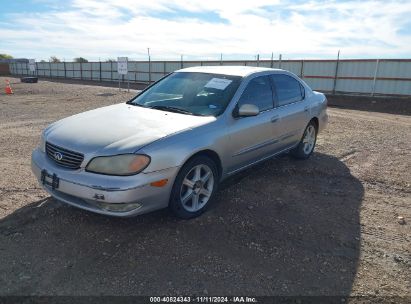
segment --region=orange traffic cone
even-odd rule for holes
[[[12,89],[10,85],[10,81],[8,80],[6,80],[6,84],[5,93],[9,95],[12,94],[13,94],[13,93]]]

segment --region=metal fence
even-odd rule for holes
[[[253,66],[279,68],[291,71],[300,77],[315,90],[330,93],[348,93],[378,95],[411,95],[411,59],[346,59],[342,60],[264,60],[228,61],[128,61],[128,74],[124,80],[139,83],[150,83],[159,79],[169,73],[182,68],[207,65],[230,65]],[[118,81],[117,62],[89,62],[85,63],[63,62],[59,63],[37,62],[35,75],[40,77],[63,78],[98,81]],[[20,62],[10,63],[10,71],[12,75],[34,75],[29,70],[28,63]]]

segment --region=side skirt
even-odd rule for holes
[[[296,147],[299,143],[298,141],[297,143],[284,149],[267,156],[264,157],[251,163],[239,168],[224,174],[224,177],[220,180],[223,180],[228,177],[241,171],[258,164],[264,161],[274,157],[278,155],[289,151]]]

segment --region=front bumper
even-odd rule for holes
[[[58,200],[77,207],[90,211],[106,215],[122,217],[128,217],[146,213],[159,209],[164,208],[168,206],[169,198],[174,180],[180,167],[175,167],[148,173],[142,173],[131,176],[109,176],[87,172],[82,168],[75,170],[66,169],[58,166],[53,162],[47,158],[46,154],[37,149],[32,152],[31,168],[34,174],[44,189],[52,196]],[[42,172],[50,176],[54,174],[58,180],[58,186],[54,187],[42,180]],[[169,180],[166,185],[162,187],[151,186],[150,183],[163,179]]]

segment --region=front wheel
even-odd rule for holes
[[[170,199],[170,208],[176,216],[186,219],[192,218],[198,216],[203,213],[216,192],[218,180],[218,173],[216,165],[210,158],[203,156],[199,156],[191,159],[184,165],[178,174],[174,183]]]
[[[302,138],[296,148],[294,148],[291,152],[292,155],[296,158],[301,159],[305,159],[309,158],[311,154],[312,154],[316,143],[317,135],[317,128],[316,124],[312,121],[310,121],[310,122],[307,126],[302,137]]]

